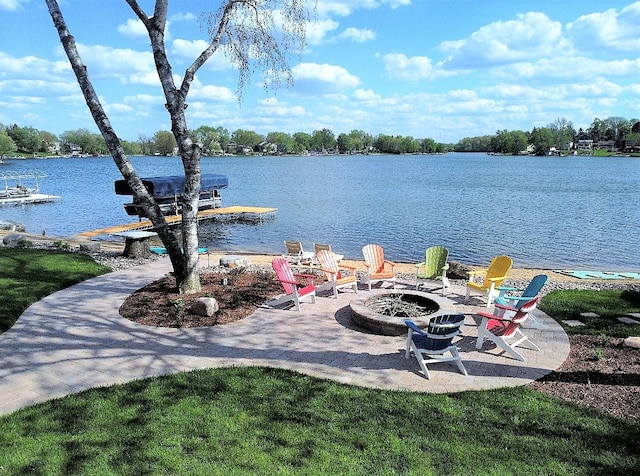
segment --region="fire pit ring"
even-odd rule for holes
[[[453,302],[443,297],[419,291],[403,290],[404,291],[395,290],[390,292],[376,294],[365,298],[355,299],[350,302],[351,314],[351,320],[360,327],[375,334],[395,336],[405,334],[408,330],[403,320],[411,319],[420,327],[426,327],[431,319],[436,316],[455,312]],[[394,316],[386,315],[371,309],[372,304],[386,297],[393,298],[400,297],[404,300],[414,303],[425,308],[425,316],[417,317],[400,315]]]

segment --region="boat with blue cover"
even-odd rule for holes
[[[157,202],[165,216],[181,214],[185,182],[185,176],[162,176],[156,177],[141,178],[142,182],[147,190]],[[222,204],[220,190],[228,187],[228,177],[218,174],[201,174],[201,191],[199,199],[199,211],[220,208]],[[148,216],[134,196],[133,202],[124,204],[124,208],[128,215],[136,215],[141,218]],[[126,180],[115,180],[115,193],[119,195],[134,195]]]

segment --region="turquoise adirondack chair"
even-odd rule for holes
[[[494,303],[506,306],[510,306],[519,310],[525,302],[529,301],[537,296],[548,279],[547,275],[541,274],[533,277],[530,282],[524,290],[516,288],[500,286],[496,288],[499,292]],[[548,327],[542,323],[531,314],[526,322],[526,326],[541,329]]]
[[[449,266],[447,262],[449,252],[445,247],[437,245],[429,247],[425,253],[425,261],[415,264],[416,270],[416,290],[418,290],[426,284],[421,282],[421,280],[438,281],[442,281],[442,294],[444,295],[446,288],[451,286],[446,275]]]

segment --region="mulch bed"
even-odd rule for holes
[[[201,276],[202,292],[186,296],[177,293],[175,279],[168,277],[153,283],[132,294],[122,305],[120,312],[123,317],[144,325],[164,327],[185,328],[221,325],[239,320],[250,315],[267,300],[282,293],[282,286],[271,272],[233,272],[229,273],[208,273]],[[624,346],[621,339],[604,339],[598,336],[570,336],[570,354],[561,367],[528,386],[534,389],[567,401],[594,408],[615,416],[640,422],[640,350]],[[221,308],[213,317],[201,317],[190,312],[189,307],[202,296],[214,296]],[[227,279],[228,285],[222,285],[223,278]]]

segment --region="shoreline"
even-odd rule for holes
[[[547,274],[550,283],[574,283],[592,287],[595,283],[603,288],[618,287],[617,285],[624,287],[640,287],[640,280],[628,279],[583,279],[560,273],[553,269],[541,268],[512,268],[509,273],[507,281],[512,282],[528,281],[538,274]],[[4,240],[5,236],[17,234],[32,242],[37,246],[55,247],[55,243],[61,243],[69,245],[72,251],[77,251],[81,244],[98,243],[101,250],[93,254],[105,253],[111,254],[111,261],[118,259],[118,255],[123,253],[125,242],[106,240],[90,240],[74,237],[62,237],[50,235],[43,235],[6,230],[0,230],[0,238]],[[243,251],[214,251],[201,255],[202,260],[206,259],[210,266],[216,266],[222,256],[235,255],[248,258],[252,265],[261,266],[270,265],[273,258],[282,254],[266,254]],[[415,263],[396,262],[396,274],[415,275]],[[355,267],[357,271],[365,271],[364,260],[343,259],[342,263],[348,266]],[[139,264],[134,260],[122,257],[122,261],[130,261],[129,266]],[[469,266],[462,264],[469,269],[483,269],[485,266]]]

